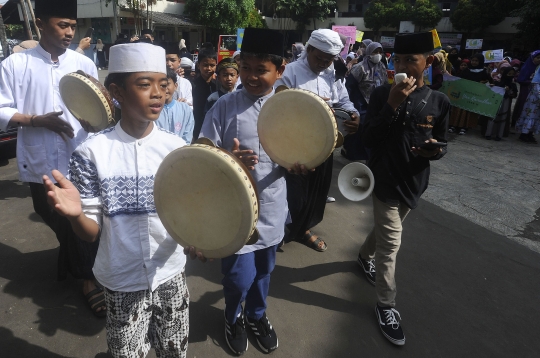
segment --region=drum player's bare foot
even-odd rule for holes
[[[327,247],[327,245],[322,239],[315,235],[309,230],[307,230],[303,237],[304,240],[301,242],[305,245],[315,250],[315,251],[322,252],[326,251]]]
[[[100,317],[106,317],[106,309],[104,293],[103,288],[97,285],[97,281],[93,280],[84,280],[83,285],[83,293],[88,304],[95,316]]]

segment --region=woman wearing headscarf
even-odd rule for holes
[[[500,81],[501,77],[501,69],[505,67],[511,67],[509,62],[505,60],[501,61],[502,62],[497,63],[495,69],[492,71],[491,76],[494,82],[495,81]]]
[[[524,142],[538,144],[537,140],[534,138],[534,134],[538,134],[540,131],[540,55],[534,57],[539,59],[536,62],[536,69],[529,88],[530,90],[522,111],[521,115],[515,126],[516,130],[521,133],[519,139]]]
[[[444,74],[448,73],[446,65],[447,65],[446,60],[444,53],[441,51],[434,54],[435,59],[432,65],[432,83],[429,87],[434,90],[438,90],[442,86],[443,82]]]
[[[507,63],[499,65],[499,72],[498,79],[494,80],[494,85],[505,89],[504,97],[497,114],[495,118],[488,120],[487,127],[485,133],[485,138],[489,140],[495,135],[495,141],[500,141],[504,135],[505,127],[509,125],[511,105],[513,98],[517,98],[518,92],[517,85],[513,82],[516,70]]]
[[[386,68],[380,59],[382,59],[383,49],[381,44],[377,42],[371,42],[366,49],[363,61],[353,66],[350,72],[350,77],[353,77],[348,82],[347,88],[355,86],[358,90],[361,97],[357,99],[359,102],[352,101],[359,111],[361,115],[367,111],[367,107],[371,94],[375,88],[387,83],[388,77]]]
[[[462,62],[461,58],[459,56],[458,49],[456,48],[452,48],[449,50],[448,57],[447,55],[448,60],[451,64],[452,68],[449,72],[453,73],[457,72]]]
[[[465,135],[468,129],[477,127],[480,115],[466,110],[455,107],[453,107],[451,111],[449,132],[451,133],[458,132],[459,135]],[[462,74],[461,78],[476,82],[484,83],[491,82],[491,78],[486,71],[484,67],[484,56],[481,54],[475,54],[471,59],[469,69]]]
[[[467,71],[468,73],[470,62],[470,60],[468,59],[463,59],[459,65],[458,68],[455,69],[455,73],[453,74],[457,77],[461,77],[464,76]]]
[[[514,111],[512,117],[512,125],[515,125],[516,121],[521,116],[523,108],[528,96],[530,89],[531,79],[535,72],[536,67],[540,64],[540,50],[537,50],[531,53],[519,71],[517,81],[520,85],[520,93],[514,108]]]

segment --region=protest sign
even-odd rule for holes
[[[503,61],[503,49],[499,49],[497,50],[492,50],[484,51],[483,54],[485,59],[485,63],[499,62]]]
[[[447,95],[450,101],[451,105],[468,111],[492,118],[496,117],[500,105],[503,99],[502,95],[488,86],[477,82],[471,81],[448,75],[445,75],[443,84],[439,91]]]
[[[467,39],[466,42],[466,49],[481,49],[482,47],[483,39]]]
[[[237,35],[220,35],[218,45],[218,64],[222,59],[232,57],[237,48]]]
[[[243,42],[244,33],[245,29],[241,28],[238,28],[237,31],[237,50],[241,50],[242,40]]]
[[[343,59],[345,59],[349,51],[349,46],[355,42],[356,36],[356,26],[340,26],[332,25],[332,30],[337,32],[347,37],[347,40],[345,45],[344,48],[340,54]]]
[[[424,76],[424,85],[430,86],[432,83],[432,68],[431,66],[425,70],[424,71],[423,78]]]
[[[357,42],[361,42],[363,38],[364,34],[364,32],[362,31],[356,30],[356,37],[355,41]]]
[[[384,49],[385,48],[394,48],[395,41],[395,37],[393,37],[381,36],[381,40],[380,42]]]

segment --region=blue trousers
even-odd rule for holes
[[[252,320],[259,320],[265,312],[267,306],[266,299],[268,295],[270,280],[270,275],[275,266],[275,261],[277,245],[245,254],[233,255],[223,258],[221,262],[224,277],[222,281],[225,300],[225,317],[230,324],[234,324],[238,315],[242,309],[242,304],[245,300],[245,315]]]

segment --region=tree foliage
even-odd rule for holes
[[[443,16],[442,10],[439,7],[433,0],[417,0],[411,12],[411,18],[414,24],[421,28],[431,29],[435,28]]]
[[[387,26],[388,22],[388,11],[392,6],[391,1],[387,0],[373,0],[370,4],[364,15],[364,21],[366,27],[372,29],[377,32],[383,27]]]
[[[540,7],[536,4],[534,0],[524,1],[521,7],[511,12],[511,15],[521,18],[518,22],[513,25],[518,29],[519,34],[526,45],[527,49],[532,51],[540,48],[540,28],[539,24],[540,14]]]
[[[522,0],[509,1],[505,0],[459,0],[458,5],[450,17],[451,22],[456,29],[469,33],[478,32],[489,26],[497,25],[499,23],[514,10],[523,5],[524,1]],[[538,23],[537,17],[533,23]],[[536,0],[527,0],[531,3]]]
[[[256,8],[253,8],[250,12],[248,16],[247,22],[245,26],[245,27],[260,28],[268,28],[266,21],[261,16]]]
[[[184,9],[186,14],[199,23],[222,34],[228,33],[235,34],[237,28],[245,28],[249,21],[251,12],[255,9],[254,0],[187,0]]]
[[[336,6],[336,2],[333,0],[276,0],[276,11],[280,12],[282,17],[288,17],[297,23],[297,30],[302,31],[313,21],[313,28],[316,29],[316,20],[324,21],[333,11]]]

